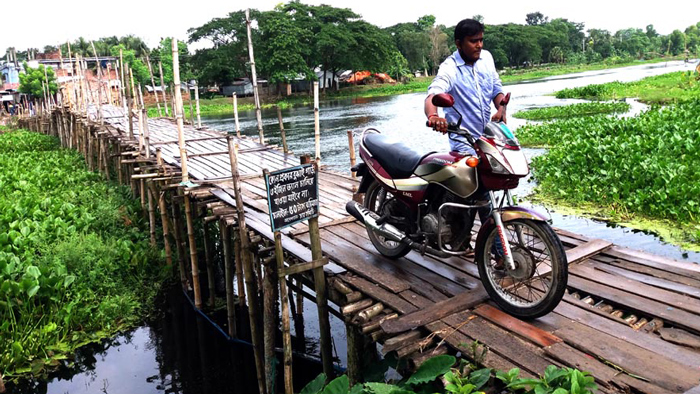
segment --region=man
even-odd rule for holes
[[[432,96],[442,93],[450,93],[455,99],[454,107],[463,117],[461,126],[467,129],[478,140],[489,120],[506,122],[505,106],[499,105],[503,97],[502,84],[495,67],[492,55],[483,48],[483,40],[484,24],[472,19],[464,19],[457,24],[454,34],[457,50],[442,63],[437,75],[429,87],[424,109],[430,126],[435,130],[443,133],[447,132],[448,123],[457,123],[459,116],[456,111],[450,108],[445,109],[445,117],[440,117],[436,106],[432,104]],[[468,143],[465,137],[452,134],[450,138],[450,147],[452,151],[468,154],[475,154],[473,147]],[[462,234],[465,228],[472,228],[474,215],[465,223],[460,215],[448,215],[447,222],[454,234]],[[450,243],[454,251],[470,247],[470,235],[459,239],[452,239]],[[504,269],[502,254],[500,250],[500,241],[496,239],[491,252],[496,255],[496,269]],[[491,209],[479,209],[480,221],[484,222],[491,213]],[[486,191],[478,190],[473,196],[480,200],[488,199]],[[497,110],[496,114],[490,117],[492,101]]]
[[[505,107],[499,106],[503,97],[501,81],[496,70],[492,55],[487,51],[483,49],[483,40],[484,24],[472,19],[464,19],[457,24],[454,35],[457,50],[442,63],[437,75],[429,87],[424,109],[430,125],[435,130],[443,133],[447,132],[448,123],[456,123],[459,117],[453,109],[445,109],[445,118],[438,116],[437,107],[432,104],[432,98],[435,94],[444,93],[449,93],[455,97],[455,103],[454,108],[463,115],[462,126],[469,130],[475,138],[481,136],[486,125],[490,119],[496,121],[501,120],[506,121]],[[467,142],[464,137],[451,135],[450,146],[452,151],[473,154],[474,150]],[[491,101],[498,111],[491,118]]]

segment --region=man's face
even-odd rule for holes
[[[483,31],[472,36],[466,36],[461,42],[456,39],[455,43],[462,57],[465,62],[473,63],[477,61],[480,57],[481,51],[483,47]]]

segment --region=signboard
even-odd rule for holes
[[[273,232],[311,218],[317,217],[319,213],[318,190],[318,176],[314,165],[308,164],[264,174],[267,191],[271,228]]]

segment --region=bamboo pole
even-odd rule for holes
[[[289,302],[286,282],[286,278],[283,274],[279,279],[279,284],[282,312],[281,310],[282,322],[282,334],[284,358],[283,356],[284,382],[285,394],[294,394],[293,385],[292,362],[292,349],[290,329]],[[284,253],[282,245],[280,232],[275,232],[275,254],[277,266],[277,271],[278,275],[283,272],[284,266]]]
[[[238,108],[237,101],[237,96],[235,92],[234,92],[232,96],[233,97],[233,101],[234,117],[236,134],[238,138],[241,138],[241,134],[239,124]]]
[[[316,293],[316,300],[319,320],[320,342],[320,347],[324,373],[330,381],[334,375],[332,360],[332,348],[328,307],[326,288],[325,275],[322,267],[313,268],[314,282],[314,286]],[[320,238],[320,233],[318,223],[318,217],[312,217],[308,222],[310,245],[313,260],[320,260],[323,256]],[[315,171],[318,171],[318,164],[314,162]]]
[[[265,371],[266,384],[268,393],[277,393],[275,386],[276,378],[276,358],[275,349],[278,314],[276,308],[278,282],[277,261],[272,258],[264,258],[263,263],[264,270],[263,283],[263,324]]]
[[[96,66],[98,77],[98,107],[98,119],[100,124],[104,124],[104,120],[102,104],[102,97],[101,93],[102,89],[102,78],[101,67],[93,41],[91,41],[91,44],[95,58]]]
[[[190,123],[193,127],[195,126],[194,119],[194,112],[191,95],[191,91],[189,83],[186,83],[187,89],[187,95],[190,112]]]
[[[127,99],[127,104],[125,108],[128,126],[128,136],[129,140],[134,140],[133,121],[133,113],[132,109],[133,105],[133,94],[130,81],[125,80],[125,84]],[[126,78],[130,79],[127,71],[126,70],[130,70],[128,63],[124,64],[124,72],[126,72]]]
[[[226,293],[228,332],[229,336],[237,339],[236,315],[233,285],[233,277],[234,277],[231,244],[231,238],[230,229],[226,223],[226,221],[222,219],[219,224],[223,248],[223,252],[225,272]],[[235,264],[240,265],[240,261],[236,261]]]
[[[238,286],[239,305],[242,309],[246,304],[246,294],[245,283],[242,265],[241,251],[240,232],[236,232],[234,235],[234,258],[236,263],[235,266],[236,279]]]
[[[163,62],[159,61],[159,67],[161,86],[161,91],[163,96],[163,100],[165,109],[166,116],[168,117],[170,116],[169,111],[167,100],[165,92],[164,76],[163,74],[162,63]],[[171,91],[171,97],[173,93]]]
[[[200,109],[199,92],[198,83],[196,80],[194,85],[195,89],[195,94],[196,108],[197,124],[197,128],[201,129],[201,122]]]
[[[280,106],[276,106],[277,108],[277,113],[280,130],[281,137],[283,148],[283,152],[288,155],[288,147],[286,137],[286,133],[284,128],[282,115]]]
[[[156,89],[155,82],[149,55],[147,53],[146,55],[146,59],[148,66],[149,74],[151,79],[153,91],[155,98],[157,106],[158,114],[159,117],[162,117],[162,114],[159,100],[158,95]]]
[[[125,68],[124,62],[123,59],[123,51],[121,47],[119,51],[119,55],[120,61],[119,59],[120,78],[121,76],[120,82],[121,104],[125,109],[127,105],[125,91],[125,85],[126,81],[124,72]],[[126,110],[125,112],[125,117],[126,115]]]
[[[259,133],[259,140],[260,144],[264,144],[264,133],[262,123],[260,102],[257,81],[257,77],[252,40],[250,15],[249,9],[246,9],[245,13],[247,29],[249,55],[252,78],[254,98],[256,109],[257,126]]]
[[[158,196],[158,203],[161,216],[162,227],[166,262],[167,266],[172,267],[172,252],[170,244],[169,233],[169,229],[170,225],[168,219],[167,212],[167,208],[165,200],[165,192],[158,193],[154,184],[152,184],[152,193]]]
[[[232,176],[233,185],[236,203],[242,266],[245,279],[246,291],[248,298],[248,307],[251,333],[255,359],[259,390],[260,394],[267,393],[263,374],[265,370],[263,359],[262,344],[260,328],[258,325],[259,313],[259,301],[257,295],[257,288],[255,280],[251,258],[250,245],[248,237],[241,189],[240,184],[240,176],[238,171],[237,152],[237,148],[234,144],[233,137],[229,135],[227,139]]]
[[[319,165],[321,156],[320,151],[320,131],[319,108],[319,91],[318,93],[319,86],[318,81],[313,82],[314,96],[314,113],[315,135],[315,159],[317,162]]]
[[[214,309],[215,303],[215,283],[213,259],[214,246],[213,246],[211,238],[211,233],[209,230],[209,224],[205,222],[203,224],[204,247],[205,249],[205,263],[207,271],[207,275],[209,294],[209,306]]]
[[[356,162],[356,158],[353,134],[352,130],[347,131],[349,147],[350,161],[351,168],[355,166]],[[353,170],[352,173],[352,178],[356,178],[356,174]]]
[[[138,135],[139,148],[139,152],[143,155],[145,150],[144,131],[144,119],[142,111],[143,107],[143,103],[141,97],[141,87],[139,83],[136,93],[137,102],[135,105],[137,108],[137,114],[139,137]],[[133,77],[131,68],[130,71],[130,77],[134,78]]]
[[[180,275],[181,284],[183,289],[187,289],[187,283],[188,283],[185,266],[186,260],[186,253],[183,244],[183,230],[181,220],[181,213],[179,204],[172,202],[172,210],[174,229],[174,234],[178,256],[178,264]]]
[[[150,240],[150,244],[155,247],[156,244],[156,232],[155,228],[156,224],[156,220],[153,194],[149,192],[148,195],[148,208],[149,218]],[[151,181],[146,180],[146,184],[151,184]]]
[[[180,89],[179,57],[178,50],[177,41],[173,36],[172,41],[173,71],[174,84],[177,88],[175,91],[177,125],[178,129],[178,138],[181,158],[182,182],[186,185],[189,181],[189,176],[187,168],[187,154],[185,146],[184,127],[182,119],[182,99]],[[190,259],[192,274],[192,283],[195,300],[195,308],[201,309],[202,304],[199,280],[199,272],[196,247],[194,233],[194,228],[191,209],[191,204],[189,196],[185,196],[185,210],[190,253]]]

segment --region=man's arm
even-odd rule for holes
[[[425,100],[424,108],[424,112],[428,120],[428,125],[435,130],[443,133],[447,133],[447,122],[445,118],[439,116],[437,107],[432,102],[433,95],[444,92],[450,92],[452,85],[452,75],[455,70],[444,62],[440,67],[436,76],[428,88],[428,95]]]
[[[501,106],[501,102],[504,97],[502,85],[502,82],[495,67],[495,64],[491,58],[491,66],[493,81],[493,91],[495,95],[493,102],[496,109],[497,113],[492,116],[492,121],[502,121],[505,123],[507,122],[506,115],[506,106]]]

